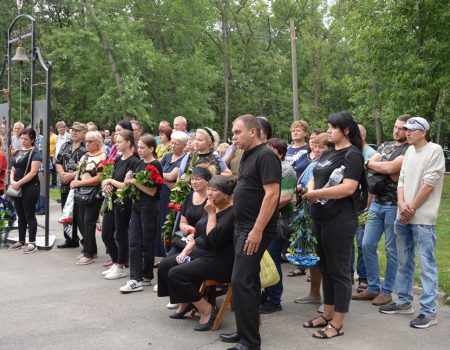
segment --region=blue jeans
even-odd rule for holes
[[[265,297],[271,302],[276,305],[281,305],[281,296],[283,292],[282,274],[281,263],[281,255],[286,245],[286,240],[276,238],[272,240],[267,249],[273,260],[280,276],[279,282],[273,286],[264,289]]]
[[[397,206],[393,205],[384,205],[373,201],[370,207],[364,233],[362,245],[364,257],[365,267],[367,272],[368,292],[372,294],[379,294],[381,292],[388,295],[393,292],[396,279],[397,269],[397,254],[396,241],[394,233],[394,222],[396,218]],[[383,233],[385,234],[385,249],[387,261],[385,279],[381,287],[377,247]]]
[[[417,246],[420,266],[419,275],[423,289],[423,293],[419,299],[421,309],[419,313],[427,315],[436,315],[436,300],[438,296],[438,275],[437,266],[434,255],[434,251],[436,243],[436,237],[435,226],[430,225],[404,224],[399,221],[395,221],[395,231],[397,246],[399,264],[397,276],[397,284],[398,304],[412,303],[413,299],[412,288],[413,288],[415,265],[414,261],[415,249]]]
[[[356,240],[357,248],[357,261],[356,268],[358,276],[358,280],[359,282],[363,281],[367,281],[367,274],[364,261],[364,255],[362,247],[362,244],[364,235],[365,225],[363,224],[359,224],[357,228],[355,236]],[[355,250],[353,246],[352,253],[352,272],[354,272],[353,268],[354,266],[355,254]]]

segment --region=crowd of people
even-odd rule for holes
[[[260,349],[259,315],[282,311],[283,285],[281,264],[290,242],[280,227],[281,220],[291,223],[297,205],[308,202],[313,231],[317,239],[318,265],[309,270],[311,286],[309,294],[295,298],[296,303],[318,303],[320,315],[303,323],[304,328],[318,328],[312,337],[326,339],[343,335],[344,320],[351,300],[369,300],[384,314],[412,314],[414,262],[414,250],[419,250],[420,276],[424,290],[419,300],[421,312],[410,323],[411,327],[424,328],[436,324],[437,270],[434,254],[436,239],[435,225],[442,191],[445,164],[442,147],[426,140],[430,125],[424,118],[401,115],[395,122],[392,141],[385,142],[375,151],[365,143],[365,126],[357,124],[350,113],[344,111],[329,115],[326,132],[315,130],[308,133],[308,124],[302,120],[291,124],[292,143],[273,137],[270,123],[266,118],[244,115],[233,120],[232,144],[221,143],[217,132],[205,126],[188,132],[186,119],[179,115],[173,122],[161,121],[155,136],[146,134],[138,120],[122,120],[116,124],[114,132],[99,130],[95,124],[75,122],[69,129],[62,120],[56,124],[57,134],[52,134],[50,151],[54,170],[51,185],[56,186],[58,177],[62,209],[74,190],[73,219],[63,227],[65,241],[58,245],[59,249],[83,247],[75,263],[80,266],[94,263],[98,252],[96,233],[99,229],[109,259],[101,276],[108,280],[129,278],[120,289],[120,293],[133,293],[151,285],[157,267],[157,282],[153,287],[159,297],[170,297],[171,319],[180,319],[195,307],[201,317],[195,331],[210,330],[218,312],[218,308],[198,292],[202,281],[211,279],[232,285],[237,332],[219,335],[223,341],[238,343],[232,349]],[[31,253],[36,251],[36,208],[40,195],[39,171],[42,159],[35,130],[16,123],[10,149],[12,159],[9,185],[15,190],[21,190],[21,196],[13,197],[19,225],[19,240],[8,249]],[[192,190],[184,197],[168,243],[163,233],[172,203],[171,196],[181,180],[190,184]],[[281,278],[277,284],[262,290],[259,275],[261,257],[268,250]],[[384,232],[387,261],[385,279],[381,284],[377,247]],[[157,180],[149,187],[136,179],[142,171],[151,171]],[[287,275],[293,277],[307,273],[303,266],[299,266]],[[358,279],[356,291],[352,294],[355,260]],[[121,196],[128,188],[134,188],[135,198]],[[5,172],[4,153],[0,153],[0,165]],[[112,166],[112,172],[106,176],[105,163]],[[399,295],[393,303],[392,293]]]

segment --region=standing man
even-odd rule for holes
[[[140,122],[136,120],[132,120],[131,123],[133,131],[133,137],[136,144],[140,139],[143,133],[143,128]]]
[[[355,237],[356,237],[357,249],[358,254],[357,259],[358,288],[357,291],[360,292],[364,289],[367,289],[367,275],[364,261],[364,257],[362,247],[362,243],[364,234],[365,224],[358,224]],[[358,124],[358,128],[359,128],[363,145],[362,152],[365,164],[376,152],[375,150],[366,143],[366,129],[362,124]],[[354,270],[355,250],[353,245],[352,254],[352,281],[354,274]],[[366,209],[367,211],[372,199],[371,195],[369,196]],[[366,175],[370,175],[365,167]]]
[[[256,117],[252,115],[244,115],[237,118],[233,124],[233,141],[236,147],[244,150],[240,165],[238,182],[234,192],[235,229],[234,234],[235,257],[232,278],[233,296],[236,308],[235,314],[237,326],[237,334],[234,339],[238,344],[231,349],[261,349],[261,340],[259,330],[259,311],[261,287],[259,275],[260,269],[260,261],[271,240],[275,237],[277,229],[277,210],[280,194],[280,187],[282,174],[280,161],[273,152],[261,142],[261,127]]]
[[[174,119],[173,124],[173,129],[176,131],[181,131],[186,133],[187,134],[188,134],[187,127],[187,121],[185,117],[181,116],[178,116]]]
[[[56,170],[61,178],[61,185],[60,189],[61,193],[61,208],[64,208],[70,189],[70,182],[75,179],[77,166],[80,159],[86,152],[84,141],[84,137],[87,131],[87,125],[78,122],[74,122],[71,133],[71,140],[63,144],[57,156],[56,163]],[[77,222],[76,217],[74,214],[72,224],[64,224],[64,231],[65,243],[57,246],[59,248],[74,248],[79,246],[79,239],[77,233]],[[77,212],[76,208],[77,204],[74,204],[73,214]]]
[[[372,304],[378,306],[387,304],[391,302],[397,273],[397,256],[396,241],[394,233],[394,223],[397,211],[397,186],[398,178],[403,161],[405,153],[409,145],[406,141],[406,131],[402,129],[405,123],[410,118],[409,114],[398,117],[394,125],[393,134],[394,141],[387,141],[380,146],[377,151],[365,164],[369,172],[374,173],[369,180],[369,191],[373,196],[366,222],[362,244],[365,268],[367,273],[367,289],[360,290],[352,295],[352,300],[372,300]],[[381,286],[377,248],[383,232],[385,236],[386,267],[385,280]],[[372,186],[375,179],[379,180],[376,186]]]
[[[13,126],[13,134],[11,138],[11,142],[10,146],[11,152],[11,157],[13,157],[17,151],[17,150],[21,148],[20,139],[20,133],[24,128],[24,124],[20,122],[16,122]]]
[[[415,250],[418,250],[420,269],[419,275],[423,288],[423,293],[419,298],[420,314],[410,322],[410,326],[416,328],[425,328],[437,324],[436,315],[436,300],[438,296],[438,273],[434,253],[436,242],[436,236],[435,225],[438,214],[444,179],[445,165],[445,159],[441,146],[427,141],[427,133],[429,129],[429,123],[424,118],[415,117],[408,120],[404,126],[408,143],[412,145],[405,154],[405,158],[401,170],[398,185],[398,206],[397,219],[395,223],[395,231],[397,242],[398,257],[397,288],[398,299],[396,303],[380,307],[379,312],[389,314],[410,314],[414,312],[411,306],[413,299],[414,263]]]

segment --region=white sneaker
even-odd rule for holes
[[[144,277],[142,281],[141,280],[142,286],[150,286],[151,284],[151,279],[146,278]]]
[[[108,268],[109,269],[104,270],[101,274],[104,276],[108,275],[112,270],[113,266],[115,266],[115,264],[114,264],[112,265]]]
[[[158,292],[158,284],[156,284],[153,289],[154,292]]]
[[[128,276],[127,272],[125,268],[120,268],[116,265],[112,265],[115,267],[112,267],[110,272],[106,275],[103,277],[108,280],[113,280],[123,278]]]
[[[142,283],[135,280],[129,280],[124,286],[120,287],[119,291],[122,293],[129,293],[133,292],[142,291],[143,289]]]
[[[172,304],[169,302],[166,307],[169,309],[177,309],[179,305],[180,304]]]
[[[319,313],[324,313],[324,304],[322,303],[319,307],[317,311]]]

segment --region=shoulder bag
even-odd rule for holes
[[[74,192],[74,203],[78,204],[89,205],[93,203],[96,198],[100,198],[99,193],[99,186],[81,186],[79,187],[75,187]],[[81,174],[78,170],[77,178]]]
[[[10,197],[15,197],[19,198],[22,197],[22,186],[19,188],[17,190],[13,188],[11,184],[9,184],[6,193],[6,195]],[[28,158],[27,164],[25,170],[25,176],[27,173],[27,171],[31,161],[32,154],[34,150],[34,147],[30,152]]]

